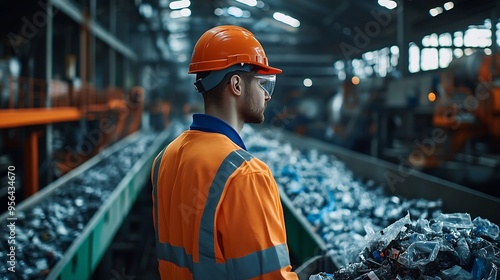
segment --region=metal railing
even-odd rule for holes
[[[56,80],[50,81],[48,87],[46,80],[22,77],[9,77],[7,105],[3,105],[1,109],[28,109],[52,107],[75,107],[79,109],[83,112],[89,112],[102,110],[103,106],[108,106],[112,101],[125,100],[125,95],[123,90],[119,88],[96,89],[93,84],[87,83],[77,86],[64,81]],[[49,89],[50,107],[47,103],[47,89]]]

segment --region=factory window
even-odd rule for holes
[[[399,54],[399,49],[396,45],[378,50],[370,51],[362,54],[362,58],[358,59],[354,59],[349,63],[352,67],[352,74],[362,78],[373,76],[384,77],[390,72],[395,70],[398,64]],[[344,61],[338,61],[333,65],[340,80],[344,80],[346,76]]]
[[[426,35],[422,40],[422,45],[425,47],[436,47],[439,45],[438,36],[436,33],[432,33],[434,34]]]
[[[391,59],[390,63],[392,67],[390,68],[396,68],[398,64],[399,56],[399,48],[397,46],[393,46],[390,48],[391,52]]]
[[[450,33],[444,33],[440,35],[439,36],[439,45],[441,46],[448,47],[452,46],[452,37]]]
[[[408,69],[410,73],[414,73],[420,71],[420,50],[418,46],[414,43],[413,42],[409,44],[409,65]]]
[[[439,65],[438,64],[438,49],[436,48],[423,48],[421,52],[421,61],[420,59],[421,64],[421,68],[423,71],[437,69]]]
[[[443,48],[439,49],[439,67],[441,68],[445,68],[449,65],[453,58],[453,54],[452,49],[448,48]]]
[[[497,32],[496,30],[497,45],[499,45],[500,47],[500,22],[498,24],[497,22],[496,28]],[[500,21],[500,18],[499,20]]]
[[[459,58],[463,56],[464,54],[463,50],[458,48],[454,50],[453,53],[453,54],[455,58]]]
[[[375,72],[381,77],[385,77],[390,70],[389,54],[389,50],[388,48],[384,48],[379,51],[379,56],[378,63],[375,64]]]
[[[491,30],[487,29],[474,27],[470,27],[465,33],[464,38],[464,45],[467,47],[481,47],[483,48],[491,45]]]
[[[463,45],[463,32],[457,31],[459,32],[454,32],[454,37],[455,37],[453,41],[454,46],[457,47],[462,47]]]
[[[340,61],[335,62],[334,67],[337,73],[339,80],[344,81],[346,77],[345,66],[344,62],[339,60]]]

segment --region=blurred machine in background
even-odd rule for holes
[[[143,108],[143,98],[144,92],[141,87],[134,87],[127,93],[122,89],[117,88],[97,89],[91,84],[78,81],[72,81],[52,80],[49,85],[45,80],[39,79],[22,77],[18,75],[20,67],[15,58],[0,62],[2,77],[0,117],[0,129],[3,129],[1,146],[3,155],[11,164],[17,166],[20,177],[18,184],[24,189],[24,196],[29,196],[38,191],[39,185],[40,168],[48,169],[54,176],[58,177],[70,171],[98,153],[102,149],[138,130],[140,125]],[[43,137],[46,125],[53,125],[53,142],[48,144],[52,147],[53,166],[43,166],[48,164],[39,156],[45,153]]]
[[[424,165],[436,169],[447,177],[451,177],[455,181],[462,181],[469,185],[482,185],[492,182],[491,187],[495,187],[498,195],[498,183],[500,179],[500,67],[500,55],[486,55],[480,51],[471,55],[454,60],[442,75],[441,83],[442,95],[434,111],[433,123],[436,127],[444,130],[447,136],[443,143],[437,143],[436,148],[439,152],[427,156]]]
[[[337,90],[333,95],[304,92],[289,94],[284,110],[273,109],[281,114],[277,117],[286,128],[299,134],[316,138],[352,150],[367,154],[427,173],[498,196],[500,192],[497,185],[500,181],[500,86],[498,78],[500,71],[499,56],[486,55],[482,52],[476,52],[471,55],[456,59],[445,69],[412,74],[402,77],[398,76],[397,72],[384,78],[378,77],[360,79],[352,74],[336,86]]]
[[[9,6],[10,14],[4,14],[11,23],[0,28],[0,33],[6,35],[0,45],[1,56],[0,65],[0,165],[16,167],[16,198],[18,202],[34,194],[40,189],[77,167],[111,144],[119,141],[140,128],[144,109],[145,89],[136,82],[136,72],[132,70],[129,62],[135,59],[133,51],[121,42],[116,34],[108,33],[91,17],[95,17],[95,9],[80,8],[65,2],[54,3],[54,7],[47,8],[44,3],[23,1]],[[8,184],[2,184],[0,190],[1,202],[6,198]],[[111,30],[116,31],[116,15],[110,22]],[[8,174],[1,174],[2,183]]]
[[[500,147],[499,143],[500,129],[500,92],[498,86],[498,56],[486,55],[482,52],[476,52],[471,55],[453,60],[446,69],[423,75],[414,75],[390,82],[387,89],[385,106],[380,108],[376,141],[378,151],[373,155],[419,170],[498,196],[500,192],[497,185],[500,181]],[[399,106],[392,106],[398,97],[407,96],[406,107],[400,99]]]

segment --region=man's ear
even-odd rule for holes
[[[243,82],[241,77],[240,76],[235,74],[236,75],[232,75],[229,81],[229,86],[231,93],[232,93],[239,96],[241,95],[242,91]]]

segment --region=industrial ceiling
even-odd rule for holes
[[[437,0],[429,1],[407,0],[309,0],[185,0],[181,1],[163,0],[113,0],[107,1],[85,0],[74,1],[60,0],[52,0],[53,3],[58,2],[74,3],[81,10],[90,10],[90,14],[105,27],[109,26],[110,14],[114,12],[117,17],[117,26],[118,32],[126,35],[115,35],[125,45],[135,52],[139,61],[152,64],[161,63],[174,66],[183,76],[197,38],[206,30],[216,25],[233,24],[245,27],[253,32],[265,48],[271,64],[284,70],[283,76],[290,78],[306,75],[328,78],[336,74],[332,65],[339,60],[347,60],[359,57],[367,51],[398,45],[406,45],[410,42],[421,44],[423,36],[433,33],[453,32],[467,29],[471,25],[482,25],[486,19],[497,19],[499,14],[500,1],[476,0]],[[29,16],[40,10],[39,6],[30,1],[2,1],[0,9],[10,13],[3,13],[4,24],[0,29],[2,37],[13,30],[20,30],[23,16]],[[299,26],[293,27],[274,19],[276,13],[280,13],[298,20]],[[180,15],[180,9],[170,7],[175,2],[183,2],[189,10],[189,14]],[[39,0],[44,3],[48,0]]]
[[[325,0],[304,1],[296,0],[265,0],[261,6],[252,7],[238,1],[228,0],[204,1],[193,1],[190,6],[191,16],[172,20],[162,17],[162,11],[170,8],[161,6],[161,0],[137,1],[150,4],[157,13],[153,13],[148,25],[160,27],[171,36],[176,36],[180,33],[189,35],[188,40],[191,49],[199,35],[212,26],[220,24],[238,24],[254,32],[265,48],[271,61],[279,63],[318,63],[358,57],[365,51],[398,44],[398,29],[403,31],[404,41],[420,41],[423,36],[431,33],[462,30],[473,24],[481,24],[485,18],[492,18],[496,5],[495,1],[453,0],[453,8],[436,16],[431,16],[430,9],[442,7],[448,0],[430,1],[401,1],[393,10],[384,7],[375,0],[362,0],[358,1],[344,0],[329,1]],[[277,12],[283,13],[300,21],[300,26],[295,28],[273,19],[273,14]],[[240,8],[248,17],[237,17],[226,13],[228,7]],[[222,15],[218,16],[213,12],[218,9],[222,10]],[[406,22],[402,25],[397,23],[400,19]]]

